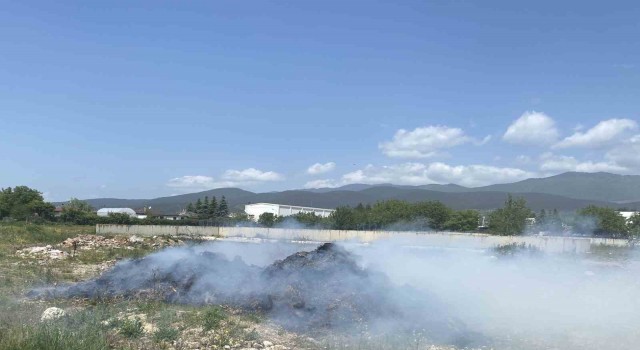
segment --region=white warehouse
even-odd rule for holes
[[[252,219],[257,221],[260,215],[264,213],[271,213],[278,216],[289,216],[301,213],[315,213],[316,216],[327,217],[335,210],[331,209],[328,209],[309,207],[286,205],[269,203],[256,203],[254,204],[249,204],[245,205],[245,211]]]
[[[138,217],[136,213],[133,209],[129,208],[102,208],[97,211],[97,215],[103,217],[109,216],[109,214],[114,213],[121,213],[126,214],[133,218]]]

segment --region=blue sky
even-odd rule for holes
[[[227,186],[263,191],[340,185],[352,182],[413,184],[450,183],[475,186],[571,171],[607,171],[623,174],[640,174],[639,98],[640,94],[640,5],[635,1],[402,1],[246,1],[160,2],[156,1],[68,2],[3,2],[0,18],[0,186],[30,185],[44,192],[49,200],[98,197],[147,198]]]

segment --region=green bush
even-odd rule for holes
[[[169,342],[177,340],[179,336],[180,332],[176,329],[171,327],[165,326],[161,327],[160,327],[154,332],[153,337],[154,341],[159,343],[163,341]]]
[[[202,321],[202,325],[205,331],[211,330],[219,327],[221,323],[225,320],[227,316],[225,312],[222,308],[215,306],[217,307],[211,307],[204,311]]]
[[[138,318],[134,318],[132,319],[127,319],[123,320],[120,324],[119,331],[120,334],[127,338],[136,338],[140,337],[143,333],[143,328],[142,321]]]

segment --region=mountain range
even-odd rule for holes
[[[352,184],[337,188],[329,188],[290,190],[278,192],[256,193],[236,188],[222,188],[193,193],[150,199],[133,199],[99,198],[86,200],[95,208],[114,207],[140,208],[146,206],[151,206],[153,212],[165,214],[177,213],[190,203],[206,196],[220,198],[224,196],[232,210],[243,210],[245,204],[264,202],[325,208],[333,208],[345,205],[354,206],[359,203],[370,204],[383,200],[396,199],[413,202],[431,200],[437,200],[455,209],[469,209],[488,210],[501,207],[509,193],[525,198],[530,208],[534,210],[547,209],[557,209],[563,211],[572,211],[590,205],[606,206],[636,210],[640,209],[640,175],[619,175],[607,173],[590,173],[569,172],[544,178],[532,178],[517,182],[477,187],[466,187],[453,184],[431,184],[419,186],[404,186],[389,184]]]

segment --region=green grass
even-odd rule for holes
[[[8,248],[16,249],[21,246],[40,244],[54,244],[59,243],[68,238],[74,237],[81,234],[95,234],[95,226],[59,225],[46,225],[22,223],[0,223],[0,251],[6,252]]]
[[[138,318],[133,318],[129,319],[121,320],[119,327],[118,326],[119,334],[127,338],[133,339],[134,338],[138,338],[143,335],[144,331],[142,321]]]
[[[81,312],[73,316],[45,323],[41,323],[37,321],[28,323],[9,325],[5,323],[0,328],[0,350],[16,350],[20,349],[31,350],[98,350],[109,349],[107,334],[97,315],[91,312]]]
[[[223,321],[227,319],[227,314],[222,308],[217,306],[212,306],[214,307],[209,307],[203,312],[202,317],[202,326],[205,331],[215,329],[219,327]]]
[[[149,245],[136,245],[133,249],[102,247],[90,250],[79,250],[76,256],[61,260],[45,260],[29,257],[20,257],[15,254],[16,250],[33,246],[56,245],[69,238],[84,234],[95,234],[95,227],[88,226],[40,225],[19,223],[0,223],[0,350],[36,349],[51,350],[77,350],[182,348],[184,339],[180,337],[193,336],[192,329],[205,329],[203,333],[195,335],[196,340],[211,336],[208,343],[219,348],[229,344],[240,344],[248,340],[258,340],[261,336],[250,326],[263,321],[264,316],[258,313],[243,314],[217,306],[195,306],[174,304],[146,299],[124,300],[120,298],[97,298],[89,300],[49,300],[45,302],[24,300],[25,293],[36,287],[87,279],[99,272],[98,268],[103,262],[121,259],[142,257],[153,250]],[[41,313],[52,305],[67,310],[68,316],[58,320],[45,323],[40,322]],[[156,328],[153,334],[145,334],[143,322],[152,323]],[[140,319],[129,319],[130,315],[146,316],[145,322]],[[57,245],[56,249],[66,250]]]
[[[161,327],[160,327],[154,332],[153,336],[153,340],[158,343],[165,341],[166,342],[171,342],[177,340],[180,334],[180,330],[167,326],[163,326]]]

